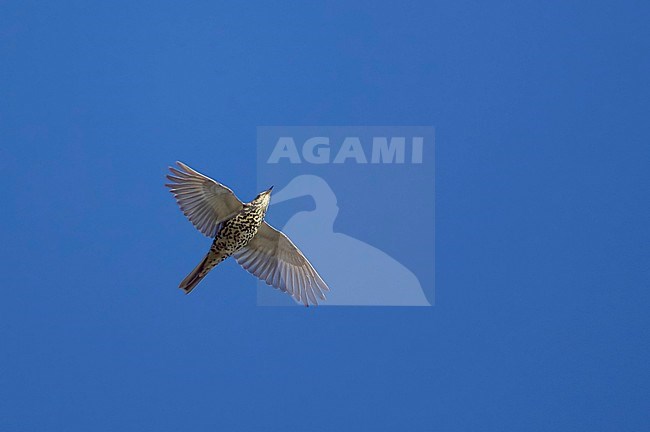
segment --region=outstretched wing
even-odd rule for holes
[[[291,241],[288,237],[265,222],[263,222],[254,238],[246,246],[232,255],[242,267],[260,279],[271,285],[292,296],[298,302],[302,302],[306,307],[310,304],[317,305],[316,295],[325,301],[324,291],[329,291],[329,288],[307,259]]]
[[[172,183],[166,185],[174,196],[183,212],[198,230],[208,237],[215,237],[220,223],[233,217],[243,208],[242,202],[236,197],[231,189],[200,173],[180,162],[176,162],[180,170],[170,166],[171,174],[166,176]]]

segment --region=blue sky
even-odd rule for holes
[[[0,325],[0,431],[270,430],[432,430],[641,430],[648,427],[649,199],[649,8],[641,2],[344,2],[230,5],[216,2],[7,2],[0,4],[0,168],[3,174]],[[181,215],[162,183],[167,164],[180,159],[224,181],[243,197],[255,196],[256,127],[263,125],[431,125],[436,127],[436,302],[433,308],[256,308],[251,276],[231,262],[225,263],[189,297],[175,288],[210,244]]]

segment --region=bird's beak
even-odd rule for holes
[[[270,193],[272,190],[274,186],[271,186],[267,191],[267,193]]]

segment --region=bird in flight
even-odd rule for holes
[[[177,161],[178,168],[169,167],[171,174],[166,176],[171,182],[166,185],[174,196],[180,208],[196,228],[205,235],[214,239],[209,251],[205,257],[179,285],[186,294],[190,293],[209,271],[231,255],[245,269],[268,284],[292,296],[296,302],[301,302],[306,306],[318,304],[317,297],[325,301],[324,292],[330,289],[308,260],[286,235],[269,225],[264,219],[270,200],[272,187],[260,193],[250,203],[244,203],[237,198],[231,189]]]

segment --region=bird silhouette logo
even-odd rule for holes
[[[190,293],[207,274],[221,262],[231,256],[245,269],[266,283],[290,295],[294,300],[307,306],[318,304],[317,296],[320,300],[325,300],[325,292],[331,290],[309,261],[293,242],[284,234],[267,223],[264,219],[270,202],[272,187],[258,194],[251,202],[245,203],[238,199],[231,189],[177,161],[178,168],[169,167],[170,173],[166,178],[172,182],[165,185],[174,196],[181,210],[197,229],[205,235],[214,239],[209,251],[204,258],[188,275],[179,286],[186,294]]]
[[[328,293],[324,306],[431,306],[435,296],[435,223],[435,129],[431,126],[257,126],[257,185],[260,190],[275,183],[270,210],[266,218],[294,241],[334,291]],[[287,306],[295,304],[286,296],[258,282],[256,303],[261,306]]]
[[[404,265],[384,251],[366,242],[344,233],[335,231],[334,226],[339,210],[336,194],[326,180],[319,176],[308,174],[303,174],[295,177],[274,194],[273,205],[290,201],[303,196],[311,196],[316,207],[312,211],[295,211],[281,229],[298,242],[327,280],[337,287],[336,291],[329,294],[327,305],[332,306],[354,305],[377,306],[430,306],[417,277]],[[282,305],[289,303],[272,292],[258,291],[258,299],[264,304]]]

